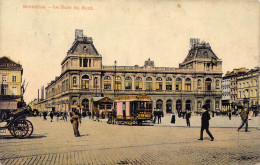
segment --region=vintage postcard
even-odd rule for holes
[[[2,0],[0,4],[0,155],[0,165],[54,164],[61,165],[68,164],[77,165],[92,164],[96,165],[117,164],[218,164],[260,164],[260,69],[260,13],[258,0],[130,0],[14,0],[10,1]]]

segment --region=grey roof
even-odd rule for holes
[[[195,45],[191,48],[183,63],[196,59],[211,59],[213,58],[218,59],[218,58],[212,50],[209,44],[203,43],[204,44]]]

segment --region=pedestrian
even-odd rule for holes
[[[59,119],[59,112],[57,112],[56,115],[57,119],[57,123]]]
[[[187,126],[191,127],[190,126],[190,123],[191,111],[189,110],[187,110],[186,115],[186,122]]]
[[[242,122],[241,126],[238,128],[238,133],[239,131],[244,125],[245,124],[246,124],[245,128],[245,132],[248,132],[248,113],[246,109],[243,109],[240,114],[240,115]]]
[[[46,120],[47,120],[46,115],[47,117],[47,111],[44,111],[43,114],[43,119]]]
[[[72,112],[72,118],[70,120],[73,125],[73,129],[75,137],[79,137],[80,135],[78,128],[79,128],[79,117],[73,110]]]
[[[52,122],[54,114],[53,115],[53,111],[51,111],[50,114],[51,122]]]
[[[214,138],[210,132],[209,129],[209,125],[210,115],[208,111],[208,107],[205,105],[202,106],[202,111],[201,124],[200,139],[197,140],[203,140],[203,134],[204,128],[209,136],[210,136],[212,142],[214,139]]]
[[[175,114],[176,113],[172,112],[172,116],[171,121],[172,124],[175,124]]]
[[[231,119],[232,114],[230,110],[229,112],[229,120],[231,120]]]
[[[94,120],[99,122],[99,112],[97,110],[96,114],[96,117],[97,118]]]
[[[63,119],[65,123],[65,119],[67,123],[67,113],[68,112],[64,111],[63,115]]]
[[[156,124],[156,120],[158,115],[158,113],[156,109],[154,109],[153,113],[154,119],[153,123]]]
[[[161,117],[163,116],[163,112],[161,110],[159,111],[158,112],[158,124],[161,124]]]

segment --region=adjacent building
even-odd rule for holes
[[[222,106],[223,110],[226,110],[231,109],[231,105],[231,103],[233,107],[232,108],[234,108],[234,107],[238,101],[237,98],[237,93],[238,95],[237,88],[237,77],[244,74],[249,70],[247,69],[243,67],[244,68],[240,68],[234,69],[231,71],[229,71],[223,76],[222,81]]]
[[[21,87],[22,85],[22,77],[23,71],[22,66],[18,63],[14,62],[14,61],[7,57],[1,57],[0,60],[0,87],[1,85],[0,92],[0,110],[13,110],[17,109],[17,105],[18,101],[22,101],[23,100],[22,96],[22,92],[23,92]]]
[[[144,94],[151,96],[153,103],[153,108],[158,108],[167,113],[189,109],[192,111],[200,111],[203,104],[207,104],[211,110],[217,111],[221,109],[221,102],[222,92],[221,88],[222,68],[222,60],[217,57],[208,43],[197,43],[192,46],[183,62],[179,64],[179,68],[171,67],[156,67],[155,62],[150,59],[144,62],[143,66],[133,65],[135,66],[117,66],[116,62],[112,65],[104,65],[102,62],[102,57],[94,46],[92,38],[84,35],[82,30],[75,30],[75,40],[61,63],[61,74],[48,84],[45,90],[46,98],[37,104],[44,104],[45,109],[60,111],[69,110],[75,107],[80,107],[85,111],[92,111],[93,106],[91,101],[93,97],[101,97],[106,96],[111,97],[115,96],[136,95]],[[100,109],[105,108],[109,109],[113,107],[102,107],[101,105]]]
[[[249,107],[256,107],[259,105],[260,101],[260,94],[259,90],[260,84],[260,71],[259,67],[257,67],[255,68],[250,70],[244,74],[237,77],[238,91],[238,103],[242,104],[244,103],[244,99],[247,99],[248,101]]]

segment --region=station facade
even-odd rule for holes
[[[86,111],[93,111],[93,106],[91,101],[93,97],[108,97],[134,95],[147,95],[152,98],[153,108],[161,109],[166,113],[170,113],[183,110],[200,111],[203,104],[207,104],[213,112],[221,109],[221,102],[222,92],[221,88],[222,68],[222,60],[217,57],[208,43],[197,43],[192,46],[183,62],[179,64],[179,68],[171,67],[155,67],[155,63],[149,59],[145,61],[143,66],[117,66],[116,63],[113,65],[103,65],[102,61],[102,57],[98,52],[94,45],[91,37],[84,36],[82,30],[75,30],[75,40],[61,64],[62,69],[61,74],[48,84],[45,90],[45,94],[46,98],[38,103],[39,106],[44,107],[44,110],[68,111],[75,107],[79,107]],[[107,107],[100,107],[101,109]]]

